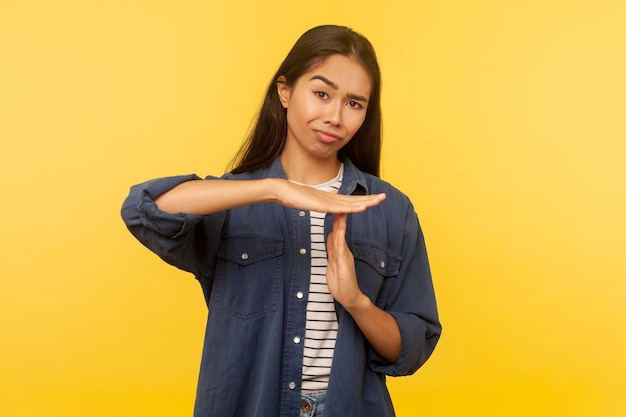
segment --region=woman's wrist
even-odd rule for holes
[[[284,201],[283,196],[285,192],[285,180],[277,178],[268,178],[260,180],[263,185],[263,194],[265,197],[265,202],[281,203]]]
[[[373,305],[370,299],[365,294],[361,292],[354,300],[349,303],[341,304],[353,317],[359,315],[366,315]]]

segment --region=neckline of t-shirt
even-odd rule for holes
[[[342,181],[343,177],[344,165],[345,164],[341,163],[340,168],[336,177],[330,180],[320,184],[312,185],[300,183],[296,181],[289,179],[290,182],[300,185],[308,186],[317,189],[321,189],[326,188],[332,185]]]

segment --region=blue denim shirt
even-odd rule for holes
[[[297,417],[299,413],[303,344],[293,338],[304,334],[310,270],[310,223],[308,211],[288,208],[274,203],[255,204],[205,216],[163,213],[153,201],[156,197],[183,182],[200,178],[194,175],[155,179],[132,187],[122,209],[122,216],[131,232],[145,245],[167,262],[194,275],[200,283],[209,309],[194,415],[198,417]],[[396,376],[412,374],[427,360],[436,345],[441,331],[424,240],[416,214],[408,198],[386,182],[358,170],[350,161],[346,159],[341,194],[387,193],[387,198],[380,205],[348,217],[346,240],[354,256],[359,287],[375,304],[395,317],[401,331],[402,349],[397,363],[389,363],[371,347],[350,315],[336,302],[339,327],[326,400],[326,417],[383,417],[395,415],[385,381],[385,375]],[[278,158],[267,169],[238,175],[226,174],[222,178],[234,180],[286,177]],[[332,230],[332,215],[327,215],[325,224],[326,236]]]

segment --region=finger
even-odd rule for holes
[[[333,248],[335,252],[338,256],[342,256],[345,252],[346,246],[345,236],[346,234],[347,220],[346,222],[347,215],[344,213],[339,213],[334,215],[333,226]]]
[[[386,197],[386,193],[378,193],[380,194],[375,194],[360,196],[354,196],[352,197],[358,198],[364,203],[370,205],[376,205],[383,201]]]
[[[368,208],[373,207],[381,203],[386,198],[386,194],[381,193],[379,194],[370,195],[364,196],[344,196],[347,200],[344,201],[351,206],[359,209],[359,211],[363,211]]]
[[[328,261],[331,262],[334,256],[334,246],[333,242],[334,236],[334,232],[331,232],[328,236],[326,244],[327,256]]]
[[[356,202],[369,205],[374,204],[378,204],[386,198],[386,193],[378,193],[380,194],[364,195],[346,195],[334,194],[339,198],[345,201],[349,201]]]
[[[338,213],[334,215],[333,226],[333,231],[336,232],[344,233],[345,235],[346,225],[346,217],[347,217],[346,213]]]

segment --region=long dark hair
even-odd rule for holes
[[[379,176],[382,125],[380,103],[381,75],[374,48],[365,37],[347,27],[331,25],[325,25],[310,29],[299,38],[277,71],[268,87],[259,115],[247,138],[231,163],[232,173],[249,172],[266,167],[281,153],[286,140],[287,130],[286,110],[281,104],[277,91],[277,83],[280,76],[284,76],[288,86],[292,86],[301,76],[330,56],[338,54],[355,58],[366,70],[371,80],[372,88],[365,120],[354,136],[338,153],[340,159],[347,157],[362,171]]]

